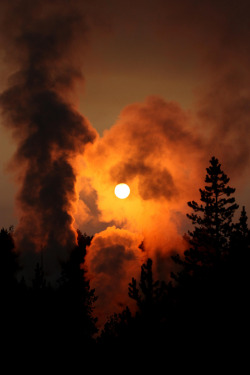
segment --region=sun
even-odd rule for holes
[[[120,199],[124,199],[128,197],[130,193],[130,189],[128,185],[124,183],[121,183],[116,186],[114,191],[116,196]]]

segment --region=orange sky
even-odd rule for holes
[[[23,0],[28,12],[21,14],[15,13],[7,1],[2,2],[0,21],[1,27],[1,92],[8,88],[8,77],[17,72],[10,80],[10,86],[19,79],[20,72],[26,77],[28,56],[32,56],[38,70],[45,67],[49,78],[46,87],[55,91],[63,104],[68,104],[71,111],[72,127],[62,122],[62,130],[50,136],[53,123],[41,132],[41,145],[48,148],[48,155],[51,159],[67,156],[64,160],[71,169],[73,183],[64,194],[69,217],[68,223],[89,234],[97,233],[87,257],[90,273],[101,295],[100,301],[111,298],[101,291],[101,285],[111,285],[115,282],[109,275],[118,267],[114,276],[121,288],[112,299],[118,304],[120,295],[126,289],[127,283],[145,256],[138,248],[138,244],[144,239],[148,256],[152,256],[159,274],[168,267],[168,254],[183,247],[182,235],[186,228],[187,201],[199,198],[198,189],[203,186],[206,168],[212,155],[218,157],[225,171],[231,178],[231,185],[237,188],[236,194],[237,202],[250,210],[249,192],[249,86],[250,40],[249,5],[247,1],[211,1],[179,0],[173,2],[161,0],[110,1],[104,5],[101,0],[80,2],[55,1],[52,6],[49,2]],[[5,117],[1,115],[0,143],[0,226],[20,225],[25,210],[15,205],[15,195],[22,186],[23,163],[15,161],[19,174],[7,166],[15,151],[22,152],[21,145],[27,131],[13,122],[11,130]],[[44,46],[35,55],[25,39],[23,49],[15,38],[22,35],[26,26],[37,35],[55,32],[57,44],[47,52]],[[132,191],[128,199],[121,201],[114,196],[114,186],[120,182],[128,183]],[[38,89],[27,94],[27,100],[17,92],[14,97],[18,109],[21,102],[27,112]],[[15,142],[11,137],[14,128],[16,135]],[[61,16],[65,27],[59,28]],[[115,260],[109,255],[117,251]],[[74,85],[74,95],[68,94]],[[27,164],[32,159],[25,154]],[[52,195],[57,195],[56,183]],[[19,183],[13,183],[19,175]],[[80,81],[80,72],[85,79]],[[106,258],[100,253],[103,248]],[[84,16],[80,22],[77,16]]]

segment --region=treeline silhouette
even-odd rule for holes
[[[69,260],[61,264],[61,274],[56,287],[47,284],[42,264],[38,263],[34,271],[33,285],[27,285],[24,279],[18,281],[17,276],[20,269],[19,258],[13,239],[13,228],[2,229],[0,233],[1,279],[2,292],[1,296],[2,314],[2,337],[7,345],[13,345],[13,339],[22,342],[24,336],[31,346],[45,345],[52,350],[56,347],[63,353],[86,353],[93,350],[108,351],[117,351],[126,349],[132,352],[138,349],[148,352],[152,349],[163,349],[170,360],[184,354],[191,356],[205,355],[209,358],[225,349],[231,351],[242,343],[242,338],[249,321],[249,267],[250,235],[245,208],[241,209],[240,217],[236,221],[235,216],[238,207],[233,196],[235,190],[228,185],[229,179],[222,170],[218,159],[212,156],[205,180],[205,187],[200,190],[200,202],[187,202],[193,213],[186,215],[194,227],[186,236],[188,247],[183,255],[178,254],[172,257],[174,271],[169,280],[155,280],[153,273],[153,261],[149,258],[141,267],[140,280],[132,279],[128,286],[128,296],[136,302],[137,310],[133,315],[128,306],[121,313],[114,313],[107,321],[103,329],[98,332],[94,308],[97,297],[86,277],[86,272],[83,267],[86,253],[86,246],[91,243],[91,237],[78,231],[78,245],[71,251]]]

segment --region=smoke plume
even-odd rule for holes
[[[86,43],[87,24],[79,1],[24,1],[2,2],[1,24],[5,29],[1,33],[6,52],[6,58],[13,71],[9,79],[9,85],[0,97],[0,104],[6,127],[11,128],[17,144],[17,150],[9,168],[16,170],[17,180],[20,187],[17,197],[17,203],[20,219],[18,227],[15,233],[19,250],[37,252],[42,248],[47,251],[49,258],[53,252],[54,261],[65,256],[65,249],[71,249],[76,241],[76,233],[73,224],[74,205],[77,199],[75,188],[77,173],[74,163],[76,155],[84,152],[85,145],[95,139],[95,132],[90,126],[87,120],[79,114],[73,104],[72,91],[77,83],[82,81],[81,65],[83,53],[81,43]],[[52,265],[53,260],[47,263]]]
[[[218,157],[225,171],[232,179],[233,187],[236,175],[238,187],[242,182],[241,177],[249,171],[249,115],[250,51],[249,2],[244,0],[221,1],[205,0],[168,1],[164,0],[110,1],[103,8],[98,0],[93,7],[101,6],[105,16],[113,18],[113,33],[122,30],[121,42],[111,57],[115,60],[122,53],[123,59],[137,63],[143,70],[143,59],[133,60],[132,55],[138,56],[141,46],[150,46],[157,41],[165,48],[161,56],[154,56],[154,47],[149,58],[151,65],[155,67],[160,58],[173,63],[182,72],[190,65],[197,69],[199,81],[195,90],[193,106],[187,111],[174,101],[163,99],[149,92],[145,101],[127,105],[121,112],[115,124],[100,137],[76,110],[73,92],[82,81],[81,72],[89,25],[82,1],[57,0],[53,1],[5,1],[1,1],[1,42],[5,49],[10,75],[8,86],[0,98],[0,103],[6,127],[12,130],[17,143],[17,150],[10,167],[16,174],[20,188],[17,198],[20,219],[16,234],[19,248],[33,253],[44,247],[51,256],[61,255],[75,243],[76,235],[73,224],[83,230],[97,232],[87,250],[86,263],[89,277],[98,297],[99,314],[103,319],[117,308],[128,303],[127,288],[132,276],[139,278],[140,264],[148,257],[152,258],[156,278],[166,278],[171,270],[170,255],[185,250],[187,245],[182,237],[187,228],[186,219],[187,201],[199,199],[199,188],[204,185],[205,170],[212,155]],[[131,190],[130,196],[122,201],[114,196],[114,187],[121,182],[127,183]],[[137,29],[141,29],[130,46],[127,50],[126,44]],[[83,163],[79,155],[85,156]]]
[[[157,97],[150,97],[143,103],[136,103],[128,106],[122,111],[116,124],[94,143],[91,147],[87,147],[85,155],[85,167],[83,173],[96,193],[96,203],[99,209],[99,222],[106,222],[108,228],[95,236],[87,252],[86,261],[91,282],[100,298],[97,306],[104,306],[99,317],[102,321],[102,311],[108,312],[119,311],[119,306],[129,304],[127,289],[132,277],[140,278],[140,266],[149,256],[153,261],[154,275],[163,279],[169,278],[171,267],[170,255],[184,250],[187,245],[183,237],[186,220],[186,202],[197,197],[198,187],[203,182],[201,172],[205,159],[207,163],[206,143],[198,133],[193,130],[192,120],[187,112],[181,109],[177,103],[167,102]],[[131,192],[130,196],[124,200],[118,199],[114,193],[115,186],[123,181],[130,186]],[[137,240],[133,247],[133,253],[129,250],[131,246],[127,238],[136,236]],[[86,183],[82,187],[82,195],[85,196],[84,191]]]
[[[250,50],[249,46],[250,30],[249,19],[250,5],[248,1],[244,0],[221,1],[207,0],[198,3],[194,0],[172,2],[171,4],[160,1],[161,13],[158,18],[156,27],[162,38],[166,40],[173,38],[177,50],[182,51],[181,55],[185,65],[185,58],[192,56],[196,59],[196,68],[199,72],[200,81],[195,90],[196,98],[193,108],[193,115],[199,125],[200,132],[210,140],[208,149],[220,158],[232,176],[240,177],[249,172],[249,162],[250,156],[249,137],[245,137],[249,130],[249,109],[250,93],[249,89],[250,75],[248,67],[250,63]]]
[[[250,76],[248,67],[250,62],[249,40],[250,36],[249,17],[249,2],[243,0],[230,2],[220,1],[205,1],[198,3],[194,0],[170,2],[158,0],[152,8],[152,1],[143,2],[144,13],[141,15],[140,1],[133,9],[136,22],[145,21],[145,26],[157,33],[157,37],[166,42],[166,56],[185,66],[194,58],[201,78],[196,88],[193,107],[186,113],[177,103],[169,102],[157,97],[150,97],[143,103],[131,104],[122,111],[115,125],[105,132],[103,138],[98,138],[94,146],[87,150],[87,174],[96,194],[96,200],[99,211],[99,220],[127,230],[131,233],[142,233],[145,255],[153,259],[155,277],[166,278],[173,265],[170,260],[171,254],[182,251],[188,246],[182,236],[187,228],[186,223],[187,201],[200,199],[198,189],[204,185],[205,170],[212,155],[218,156],[225,172],[232,178],[232,184],[238,188],[243,186],[245,176],[249,173],[249,105],[250,97],[249,84]],[[113,193],[114,186],[121,182],[128,183],[131,189],[131,196],[125,202],[117,200]],[[118,304],[126,292],[121,288],[120,294],[106,296],[106,305],[110,298]],[[99,268],[92,269],[97,279],[102,279],[103,275]],[[102,246],[98,241],[95,245],[100,253]],[[86,258],[91,257],[91,245]],[[116,228],[109,229],[109,236]],[[116,268],[110,268],[110,275]],[[98,294],[99,286],[95,283]]]
[[[105,230],[95,235],[88,252],[88,270],[92,285],[98,292],[98,299],[96,303],[96,307],[98,315],[99,324],[103,324],[109,316],[111,312],[118,311],[130,303],[127,291],[128,285],[127,281],[135,277],[139,276],[140,268],[141,264],[145,261],[145,256],[139,247],[142,241],[142,236],[138,233],[133,233],[127,230],[114,227],[109,227]]]

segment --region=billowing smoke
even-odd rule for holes
[[[36,252],[42,247],[54,250],[50,254],[62,254],[64,249],[71,247],[75,240],[74,219],[81,230],[97,232],[87,252],[86,262],[92,285],[99,296],[99,309],[103,316],[128,303],[127,288],[132,276],[139,277],[140,265],[148,256],[152,258],[156,277],[165,278],[171,269],[170,255],[185,250],[187,245],[182,237],[186,230],[187,201],[199,199],[199,187],[203,186],[205,170],[212,155],[218,157],[226,173],[240,184],[240,175],[246,174],[249,163],[249,129],[250,75],[249,71],[250,51],[249,2],[244,0],[230,1],[206,0],[198,2],[194,0],[178,1],[154,0],[129,2],[125,1],[110,1],[102,11],[117,18],[113,25],[126,31],[141,28],[138,46],[132,45],[131,54],[136,53],[140,43],[147,45],[157,40],[165,47],[162,56],[150,56],[151,61],[163,58],[177,64],[180,74],[192,65],[191,73],[197,68],[198,81],[193,107],[186,111],[173,101],[151,96],[143,102],[127,105],[114,125],[101,139],[74,107],[72,90],[81,80],[81,68],[88,31],[82,1],[24,1],[1,1],[1,41],[5,47],[8,64],[12,71],[8,88],[1,94],[0,103],[6,126],[12,130],[19,146],[10,166],[17,171],[17,178],[20,188],[17,199],[20,216],[20,221],[16,234],[20,248]],[[115,185],[121,182],[129,184],[131,191],[129,198],[120,201],[114,194]],[[142,36],[144,30],[152,30],[151,40]],[[84,163],[76,162],[76,156],[84,154]],[[122,43],[117,50],[117,56],[123,48]],[[76,191],[81,198],[78,203]]]
[[[200,199],[198,189],[204,185],[205,170],[212,155],[218,156],[225,172],[231,177],[233,186],[240,187],[249,170],[249,111],[250,93],[249,88],[250,76],[249,72],[250,56],[249,41],[250,37],[249,16],[250,6],[248,1],[233,1],[229,3],[225,1],[204,1],[199,3],[194,0],[170,2],[162,0],[142,3],[147,10],[142,14],[151,14],[148,19],[145,15],[146,27],[156,31],[159,39],[166,41],[166,56],[184,67],[195,60],[200,80],[196,88],[194,106],[186,113],[176,103],[168,102],[156,97],[151,97],[143,103],[136,103],[128,106],[123,110],[114,126],[88,150],[87,156],[88,164],[86,172],[96,193],[96,200],[100,222],[106,222],[134,233],[139,233],[143,235],[144,252],[141,256],[153,258],[156,277],[165,278],[173,266],[170,259],[171,254],[184,250],[187,246],[182,236],[187,229],[186,224],[187,201]],[[93,283],[99,291],[102,278],[107,282],[100,267],[92,267],[96,260],[91,258],[92,244],[87,255],[87,263],[91,265]],[[113,194],[114,185],[121,182],[128,183],[131,189],[131,196],[124,201],[119,201]],[[127,289],[120,286],[120,293],[114,293],[107,285],[106,306],[109,300],[116,301],[117,306],[125,297]],[[103,244],[95,242],[95,251],[101,254]],[[137,23],[142,16],[139,7],[132,10],[137,16]],[[109,231],[109,236],[116,231],[114,226]],[[115,268],[110,267],[110,275],[114,272]],[[123,279],[130,281],[124,273]]]
[[[230,170],[231,176],[241,177],[249,172],[249,162],[250,156],[249,137],[245,137],[249,130],[249,110],[250,92],[249,88],[250,78],[249,68],[250,60],[250,49],[249,45],[250,31],[249,19],[250,3],[245,0],[233,0],[229,2],[225,1],[207,0],[203,1],[198,4],[196,0],[178,1],[170,3],[159,0],[161,11],[158,15],[156,27],[159,33],[159,37],[168,41],[173,39],[172,50],[173,55],[177,50],[183,61],[183,67],[191,58],[196,60],[196,69],[199,75],[199,83],[195,90],[196,99],[193,109],[193,114],[204,136],[208,136],[210,141],[209,150],[220,157],[226,167]]]
[[[111,312],[117,311],[121,308],[131,304],[127,293],[128,285],[127,281],[139,275],[141,265],[145,260],[145,256],[139,247],[142,242],[142,235],[138,233],[133,233],[127,230],[109,226],[106,230],[95,235],[88,253],[88,272],[93,285],[98,293],[98,299],[96,303],[96,307],[100,324],[104,323]]]
[[[150,97],[143,103],[138,103],[127,106],[121,113],[115,125],[86,150],[84,175],[94,189],[100,222],[106,222],[108,228],[95,236],[87,252],[86,262],[92,285],[100,297],[98,307],[100,322],[104,322],[106,317],[114,311],[119,311],[121,306],[132,303],[128,297],[128,284],[133,276],[139,279],[140,265],[149,256],[153,261],[154,277],[169,281],[170,272],[175,268],[170,256],[182,252],[189,247],[184,235],[190,227],[186,215],[188,211],[187,202],[193,200],[200,200],[199,187],[204,186],[205,170],[212,155],[211,145],[219,151],[220,140],[202,133],[200,128],[195,126],[195,118],[175,103],[165,101],[158,97]],[[123,182],[127,183],[132,191],[126,200],[119,200],[114,193],[115,185]],[[137,235],[142,242],[137,241],[132,254],[129,250],[130,246],[127,241],[128,233],[132,236]],[[82,188],[82,197],[87,196],[84,192],[86,183]],[[91,221],[91,212],[85,222]],[[223,168],[227,174],[227,169],[223,164]],[[226,151],[222,149],[220,155]]]
[[[99,222],[106,222],[108,228],[95,236],[88,250],[86,261],[92,285],[101,297],[99,303],[111,312],[119,310],[119,306],[129,303],[128,298],[128,284],[133,276],[139,278],[141,264],[148,257],[152,258],[156,277],[168,278],[171,270],[171,255],[185,249],[186,244],[183,238],[186,220],[186,201],[197,197],[198,187],[202,182],[203,177],[201,171],[207,156],[205,152],[206,143],[198,133],[194,131],[190,116],[175,103],[166,101],[157,97],[150,97],[143,103],[138,103],[127,106],[122,112],[116,124],[92,145],[86,149],[84,176],[88,178],[97,193],[97,205],[99,209]],[[114,193],[115,185],[121,182],[125,182],[130,186],[131,192],[130,196],[124,200],[118,199]],[[129,250],[131,246],[129,238],[134,236],[138,239],[133,245],[133,253]],[[85,183],[81,190],[87,189]]]
[[[80,1],[25,1],[5,1],[1,3],[2,12],[1,17],[1,40],[4,45],[6,53],[5,59],[13,70],[9,78],[9,85],[0,97],[0,104],[6,127],[12,129],[17,145],[17,150],[10,167],[16,170],[17,180],[20,187],[17,197],[17,204],[20,217],[19,225],[15,232],[19,250],[35,253],[43,248],[51,259],[47,264],[51,266],[60,258],[65,257],[65,249],[70,249],[74,246],[76,239],[73,216],[74,208],[77,198],[75,188],[77,173],[74,163],[76,155],[84,152],[85,145],[95,139],[95,132],[90,126],[86,119],[79,114],[73,104],[72,88],[82,80],[81,67],[83,51],[81,44],[86,44],[87,25]]]

